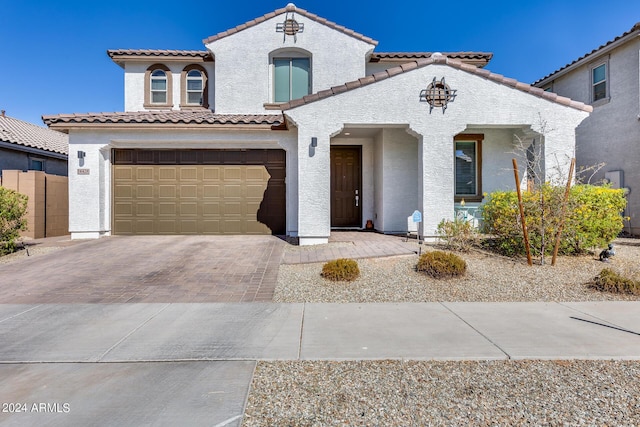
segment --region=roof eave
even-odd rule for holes
[[[63,160],[68,160],[68,155],[63,153],[32,147],[21,144],[16,143],[9,141],[0,141],[0,148],[4,148],[17,151],[44,156],[47,157],[51,157]]]
[[[619,39],[608,44],[585,55],[580,59],[537,81],[531,84],[534,86],[541,87],[550,83],[554,80],[571,72],[578,68],[595,60],[601,55],[606,54],[624,44],[630,41],[634,38],[640,37],[640,30],[637,30],[625,36],[624,36]]]

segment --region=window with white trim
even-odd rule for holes
[[[591,72],[592,82],[592,102],[607,98],[607,63],[603,63],[592,68]]]
[[[310,58],[304,57],[293,57],[289,58],[273,58],[274,74],[274,102],[287,102],[293,99],[297,99],[309,94],[311,90],[311,77]]]
[[[197,70],[192,70],[187,73],[186,80],[186,103],[189,105],[202,105],[203,99],[203,92],[204,86],[203,81],[203,77],[201,72]]]
[[[167,104],[167,76],[164,70],[159,70],[154,70],[151,74],[151,86],[150,84],[151,92],[151,104]]]

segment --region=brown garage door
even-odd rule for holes
[[[113,149],[113,234],[285,234],[286,199],[285,194],[285,152],[281,150],[254,149],[250,150],[149,150]]]

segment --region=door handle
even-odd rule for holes
[[[359,207],[359,198],[358,191],[356,188],[355,193],[355,206],[358,207]]]

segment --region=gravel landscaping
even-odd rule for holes
[[[640,425],[640,361],[544,360],[517,361],[380,361],[289,361],[257,362],[242,426],[418,426],[431,425],[454,426],[538,425],[617,426]],[[526,260],[516,260],[480,251],[461,254],[468,266],[466,277],[458,279],[436,280],[415,271],[418,255],[358,259],[361,277],[353,282],[330,282],[321,278],[322,263],[281,265],[274,300],[278,302],[365,302],[504,301],[579,301],[640,300],[638,296],[603,293],[588,289],[586,284],[604,268],[611,268],[631,278],[640,279],[640,240],[622,239],[616,243],[616,256],[608,263],[600,262],[596,256],[560,257],[556,266],[526,265]],[[434,246],[426,245],[423,250],[435,250]]]
[[[526,259],[512,259],[481,251],[458,254],[467,262],[467,274],[463,278],[440,280],[434,279],[415,271],[418,255],[363,259],[358,260],[362,277],[352,282],[331,282],[321,278],[322,263],[281,265],[273,302],[330,302],[334,303],[351,302],[361,303],[372,302],[413,302],[462,301],[489,302],[634,300],[640,300],[639,296],[602,293],[587,288],[586,283],[590,281],[604,268],[611,268],[636,279],[640,279],[640,241],[627,239],[616,245],[616,255],[609,263],[600,262],[595,255],[572,257],[559,257],[556,266],[551,266],[550,256],[546,265],[527,266]],[[435,250],[434,245],[424,245],[423,250]]]
[[[640,425],[640,363],[631,361],[502,361],[468,362],[363,361],[355,362],[259,362],[254,375],[243,426],[419,426],[432,425],[453,426],[560,425],[583,426],[623,426]]]

